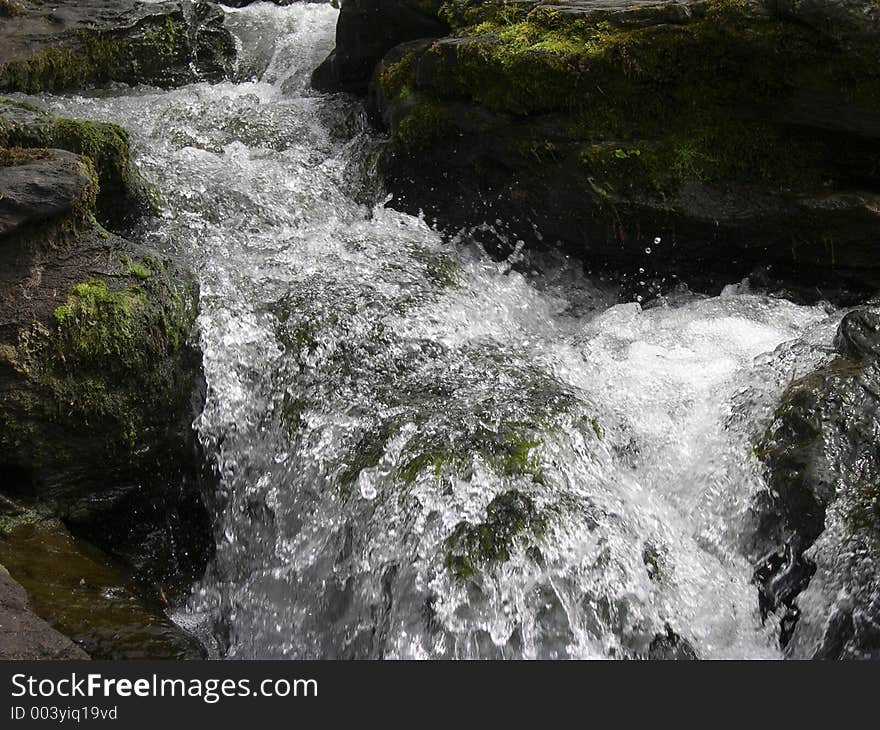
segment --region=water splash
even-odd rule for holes
[[[750,446],[788,380],[818,363],[838,318],[819,307],[804,307],[732,287],[713,300],[684,294],[646,310],[637,303],[617,305],[569,259],[547,260],[541,274],[521,275],[507,262],[494,262],[466,238],[447,243],[423,221],[385,207],[359,204],[364,147],[372,143],[360,105],[347,97],[315,95],[305,87],[310,72],[332,46],[336,11],[327,5],[299,4],[286,8],[261,4],[227,14],[243,50],[237,81],[175,90],[118,89],[110,96],[43,99],[58,111],[120,122],[134,132],[138,165],[164,194],[165,214],[139,232],[157,247],[184,256],[199,273],[203,293],[200,330],[210,394],[197,428],[217,458],[222,481],[216,511],[217,558],[193,599],[189,618],[211,617],[223,652],[231,657],[619,657],[650,655],[656,638],[672,630],[704,657],[775,657],[774,626],[760,626],[750,569],[738,545],[751,496],[764,485]]]

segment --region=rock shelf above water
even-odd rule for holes
[[[504,220],[510,239],[561,241],[590,264],[680,274],[709,290],[761,268],[778,280],[818,296],[846,298],[846,291],[874,291],[880,284],[877,262],[880,198],[880,78],[877,72],[880,24],[876,5],[866,1],[769,3],[756,0],[700,0],[696,2],[421,2],[375,3],[350,0],[342,6],[335,53],[313,77],[317,87],[360,91],[365,80],[353,72],[370,73],[370,105],[391,139],[379,155],[379,167],[398,207],[423,212],[449,229]],[[400,28],[396,6],[405,6],[420,19]]]

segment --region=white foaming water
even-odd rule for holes
[[[646,657],[655,638],[674,630],[702,657],[775,657],[775,626],[761,626],[750,566],[740,551],[750,498],[763,484],[751,447],[788,380],[819,363],[839,318],[818,307],[804,307],[732,288],[719,298],[685,297],[650,309],[612,302],[569,261],[531,279],[489,259],[465,239],[449,244],[418,218],[356,202],[364,182],[363,151],[371,142],[360,106],[350,98],[318,95],[306,89],[310,72],[332,47],[336,13],[329,5],[299,4],[286,8],[263,4],[228,13],[227,22],[241,41],[240,81],[173,90],[120,89],[99,98],[44,98],[55,111],[119,122],[133,131],[138,165],[164,194],[165,214],[140,233],[155,247],[179,254],[198,271],[202,287],[200,329],[209,393],[198,431],[218,459],[221,483],[216,502],[217,557],[189,609],[214,625],[220,651],[232,657]]]

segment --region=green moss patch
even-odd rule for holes
[[[414,153],[423,148],[429,147],[445,137],[449,136],[455,128],[453,123],[449,116],[442,106],[438,104],[423,104],[415,107],[399,124],[392,137],[392,142],[402,147],[410,154]]]
[[[136,287],[122,290],[111,290],[103,279],[96,279],[73,287],[66,303],[55,310],[54,317],[67,350],[82,358],[124,355],[130,347],[133,335],[132,322],[143,302],[145,293]]]
[[[134,32],[128,37],[119,37],[114,34],[83,32],[63,45],[46,45],[28,57],[0,65],[0,88],[27,93],[55,92],[114,81],[132,83],[160,74],[162,70],[181,60],[188,54],[189,46],[188,35],[174,17],[147,19],[139,33]]]
[[[34,524],[42,518],[38,513],[21,505],[14,501],[0,494],[0,539],[22,526]]]
[[[58,148],[88,157],[94,165],[99,185],[96,214],[103,221],[117,223],[140,212],[156,210],[156,192],[141,177],[131,160],[131,140],[128,131],[116,124],[55,117],[36,107],[0,97],[0,147],[15,148]]]
[[[25,149],[18,147],[10,148],[0,147],[0,167],[6,167],[22,165],[37,160],[46,159],[52,156],[52,151],[47,149]]]
[[[4,409],[6,447],[29,451],[29,460],[36,466],[75,458],[58,445],[44,441],[45,422],[70,430],[85,427],[106,433],[105,445],[111,462],[138,464],[138,444],[153,437],[153,423],[188,402],[194,383],[195,366],[181,351],[190,335],[197,311],[193,284],[188,280],[176,281],[153,262],[150,277],[142,278],[146,264],[134,264],[128,255],[118,257],[119,277],[93,278],[73,286],[53,314],[52,328],[37,327],[20,333],[17,346],[9,348],[9,363],[31,383],[27,390],[16,391]]]
[[[494,564],[504,563],[510,559],[516,540],[529,534],[533,539],[540,538],[546,527],[546,521],[531,498],[513,489],[496,497],[487,507],[485,520],[476,524],[461,522],[446,542],[447,556],[445,562],[446,568],[459,580],[472,580],[479,569]]]
[[[552,118],[566,146],[556,151],[563,157],[574,154],[582,163],[584,189],[610,198],[649,194],[659,198],[674,194],[683,182],[756,181],[775,189],[829,190],[872,179],[880,184],[877,151],[868,144],[854,153],[852,137],[823,130],[797,129],[772,121],[772,111],[799,89],[826,90],[869,114],[880,99],[880,48],[839,43],[803,25],[765,14],[742,0],[710,0],[691,20],[615,27],[606,22],[542,7],[534,9],[513,3],[445,4],[443,13],[454,29],[455,42],[439,42],[427,51],[431,62],[408,55],[382,71],[383,93],[408,112],[393,130],[393,149],[400,155],[413,157],[429,147],[442,148],[458,137],[459,118],[448,111],[458,101],[468,101],[498,116],[498,128],[522,118]],[[534,124],[532,146],[539,151],[555,142],[541,137]],[[548,166],[524,156],[520,166]],[[470,134],[481,133],[469,122]]]

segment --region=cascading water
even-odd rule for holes
[[[615,303],[564,257],[527,276],[490,259],[464,237],[447,243],[421,219],[359,202],[370,136],[357,101],[308,91],[308,74],[331,48],[337,11],[327,5],[303,3],[284,8],[263,4],[227,13],[227,23],[241,41],[240,81],[170,90],[120,88],[102,96],[41,99],[58,112],[119,122],[133,131],[138,164],[162,193],[165,213],[139,233],[160,250],[176,252],[197,270],[203,287],[200,332],[210,393],[197,428],[217,459],[222,480],[216,506],[217,556],[180,621],[212,627],[220,653],[230,657],[645,657],[679,635],[702,657],[775,657],[777,626],[762,626],[741,540],[751,496],[764,485],[750,443],[765,426],[785,383],[819,363],[840,315],[730,287],[718,298],[683,295],[648,307]]]

